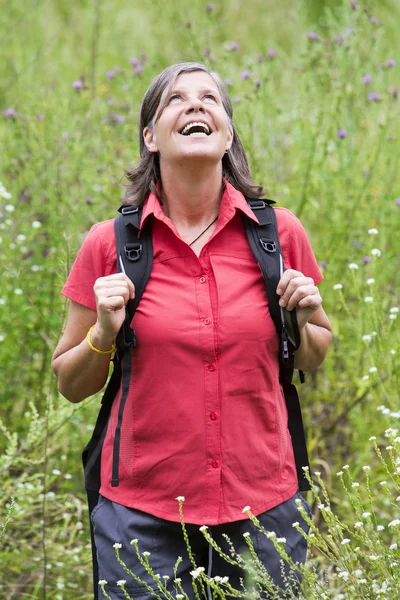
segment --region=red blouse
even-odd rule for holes
[[[284,397],[279,383],[278,336],[269,313],[265,285],[258,265],[249,246],[240,216],[240,211],[257,221],[241,193],[227,183],[216,228],[198,257],[180,237],[172,222],[164,213],[155,195],[150,193],[143,210],[142,223],[151,218],[154,257],[151,275],[133,320],[138,342],[134,354],[133,373],[122,425],[118,488],[111,486],[112,451],[120,397],[120,392],[114,402],[102,453],[101,494],[111,500],[171,521],[179,521],[177,496],[185,496],[184,513],[186,523],[214,525],[247,518],[242,509],[248,504],[256,516],[290,498],[297,490],[297,479]],[[61,293],[74,301],[95,310],[93,286],[96,279],[116,272],[116,255],[113,219],[93,225],[84,242]],[[288,209],[276,208],[276,214],[285,267],[299,270],[319,283],[322,278],[305,231],[297,218]]]

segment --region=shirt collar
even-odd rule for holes
[[[255,222],[259,224],[259,221],[250,208],[243,194],[238,190],[224,178],[225,188],[221,202],[220,211],[223,213],[227,220],[230,220],[238,209]],[[167,217],[163,211],[159,200],[154,192],[150,192],[148,197],[144,204],[140,226],[140,229],[142,229],[148,217],[153,214],[158,219],[165,222],[168,217]],[[156,185],[157,193],[160,189],[159,181]]]

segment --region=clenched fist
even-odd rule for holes
[[[127,302],[135,297],[135,287],[131,280],[124,274],[120,273],[98,278],[94,285],[94,291],[96,300],[97,314],[97,318],[96,329],[101,333],[104,338],[115,339],[116,336],[125,318],[125,306]]]

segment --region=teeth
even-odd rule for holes
[[[181,133],[184,134],[192,127],[197,126],[203,127],[205,131],[208,135],[209,133],[209,128],[207,124],[200,122],[192,122],[185,126]]]

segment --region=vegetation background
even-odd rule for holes
[[[0,0],[0,80],[0,182],[0,416],[0,598],[90,599],[91,595],[91,560],[80,456],[95,421],[100,397],[96,396],[74,407],[58,394],[50,366],[51,355],[63,328],[67,307],[59,292],[86,232],[94,222],[113,217],[123,195],[123,171],[138,159],[137,117],[142,95],[158,71],[180,60],[200,60],[212,66],[224,79],[234,103],[235,121],[248,156],[255,181],[264,183],[268,197],[293,211],[304,223],[325,277],[320,288],[335,333],[328,359],[300,388],[312,465],[320,471],[336,514],[347,527],[353,526],[352,490],[345,491],[336,474],[345,462],[352,481],[363,476],[363,466],[371,464],[370,485],[375,519],[385,522],[399,518],[393,499],[399,486],[398,439],[387,494],[378,485],[389,476],[368,438],[376,435],[378,452],[397,434],[399,423],[399,334],[398,330],[400,195],[399,162],[400,0],[357,2],[330,0],[219,0],[208,4],[200,0],[148,0],[137,4],[123,0]],[[312,547],[310,559],[326,582],[327,597],[344,598],[340,580],[324,554]],[[313,503],[314,521],[324,531],[320,505]],[[385,528],[380,539],[387,546],[394,539]],[[355,595],[348,598],[382,597]]]

